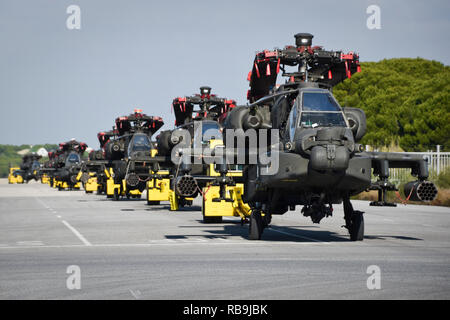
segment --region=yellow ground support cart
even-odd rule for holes
[[[159,179],[154,178],[149,180],[146,187],[147,193],[147,204],[151,205],[160,204],[161,201],[170,201],[170,195],[173,191],[170,188],[170,179],[167,178]],[[167,175],[170,173],[167,171],[162,171],[157,173],[163,175]]]
[[[106,191],[107,198],[113,198],[117,192],[117,195],[119,195],[120,191],[120,184],[115,184],[114,177],[114,173],[112,168],[105,168],[105,174],[107,178]]]
[[[160,170],[156,172],[152,171],[153,178],[150,178],[146,185],[147,197],[147,205],[158,205],[162,201],[168,201],[170,204],[170,210],[175,211],[187,204],[192,204],[193,198],[186,198],[178,196],[175,192],[171,187],[170,171],[166,170]],[[157,154],[157,150],[153,148],[151,155],[154,158]]]
[[[11,184],[21,184],[24,182],[23,177],[19,174],[18,174],[14,172],[21,169],[18,167],[11,167],[9,172],[8,179],[8,183]]]
[[[242,201],[242,196],[244,187],[242,183],[234,183],[233,177],[237,180],[242,180],[242,171],[238,165],[227,165],[226,171],[220,172],[216,170],[216,164],[210,163],[205,170],[206,176],[193,176],[198,182],[207,181],[201,183],[202,187],[199,193],[202,197],[202,214],[204,223],[221,223],[223,216],[229,216],[240,217],[242,222],[245,222],[250,215],[250,207]],[[171,210],[177,210],[179,197],[171,190],[170,196]],[[223,146],[223,141],[219,139],[213,139],[208,142],[209,148],[213,151],[216,147]],[[224,180],[228,181],[226,183],[222,182]]]
[[[65,181],[57,180],[55,178],[54,187],[55,188],[56,188],[60,191],[68,189],[73,190],[79,190],[80,188],[80,182],[77,182],[75,185],[71,186]]]
[[[94,172],[84,172],[80,170],[77,176],[77,181],[81,182],[85,191],[85,193],[92,193],[98,189],[97,177],[96,177]]]
[[[203,221],[206,223],[214,223],[221,222],[223,216],[231,216],[240,217],[242,221],[245,221],[248,216],[250,216],[250,207],[242,201],[243,188],[243,184],[236,184],[236,186],[226,186],[226,197],[231,200],[227,200],[220,199],[220,186],[210,186],[203,189],[203,196],[202,209]]]
[[[141,198],[142,193],[139,189],[131,190],[127,190],[126,185],[126,180],[122,180],[120,184],[114,182],[114,172],[112,168],[105,168],[105,174],[107,178],[106,189],[106,194],[108,198],[114,198],[114,200],[118,200],[125,195],[128,199],[131,198]]]
[[[44,174],[41,175],[41,179],[40,179],[42,184],[48,184],[50,183],[50,179],[48,175],[44,173]]]
[[[213,182],[202,189],[202,207],[203,223],[218,223],[222,221],[222,217],[229,216],[240,217],[244,223],[251,214],[250,206],[243,202],[242,197],[244,191],[244,187],[242,183],[237,183],[234,185],[230,185],[222,186],[224,189],[224,194],[221,194],[221,186],[217,185]],[[229,170],[225,175],[229,177],[242,177],[242,172],[237,165],[233,165],[233,170]],[[215,164],[209,164],[209,175],[219,177],[220,173],[215,170]],[[219,140],[212,140],[210,143],[211,148],[224,144]]]

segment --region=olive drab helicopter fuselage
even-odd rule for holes
[[[40,171],[42,176],[44,174],[49,177],[49,182],[51,186],[60,189],[58,190],[70,189],[79,189],[79,184],[77,177],[80,171],[83,160],[83,155],[87,148],[87,144],[73,140],[59,144],[59,149],[56,151],[49,152],[49,161],[43,165]]]
[[[43,156],[37,154],[31,153],[27,153],[22,158],[22,162],[20,165],[20,169],[13,172],[13,174],[16,178],[20,176],[23,181],[27,183],[31,180],[39,181],[39,171],[41,165],[39,161]]]
[[[112,178],[114,182],[114,199],[118,200],[120,196],[133,197],[140,197],[142,192],[146,188],[146,184],[150,177],[151,168],[154,162],[155,143],[151,141],[151,136],[162,127],[164,123],[162,118],[144,115],[141,110],[136,109],[134,113],[127,116],[117,118],[114,130],[115,137],[109,140],[105,145],[105,158],[111,162],[112,174]]]
[[[314,223],[319,223],[321,219],[333,215],[333,204],[343,203],[345,226],[349,231],[351,240],[362,240],[364,235],[364,225],[363,212],[354,210],[350,201],[350,197],[372,188],[380,191],[380,199],[372,205],[390,205],[385,198],[385,192],[396,188],[388,181],[389,169],[394,167],[409,168],[417,180],[406,185],[405,192],[417,200],[429,201],[435,198],[437,191],[433,183],[426,181],[428,174],[427,162],[422,157],[390,153],[364,152],[364,147],[359,142],[366,132],[366,121],[364,112],[356,108],[342,108],[332,94],[332,87],[360,70],[358,55],[351,53],[347,54],[337,51],[326,51],[319,47],[311,47],[312,34],[296,34],[296,45],[273,51],[264,51],[257,54],[249,77],[250,85],[248,96],[250,104],[234,108],[225,121],[225,128],[248,130],[278,129],[279,143],[271,145],[267,152],[277,159],[277,170],[269,170],[272,164],[244,164],[244,191],[243,200],[252,207],[249,231],[249,239],[260,239],[264,228],[269,225],[272,215],[283,214],[301,204],[303,215],[311,218]],[[275,82],[280,69],[289,80],[284,84],[277,87]],[[286,66],[298,66],[298,71],[288,72]],[[372,184],[371,173],[380,179]],[[246,153],[250,152],[252,146],[247,146]]]

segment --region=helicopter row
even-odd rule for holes
[[[199,94],[174,99],[171,106],[175,115],[175,128],[158,132],[165,125],[162,117],[145,115],[141,109],[135,109],[132,114],[116,118],[112,129],[98,133],[99,149],[92,151],[84,158],[87,144],[73,140],[60,144],[58,151],[49,152],[49,160],[42,165],[33,157],[25,159],[20,169],[13,172],[27,180],[40,178],[42,182],[60,190],[83,188],[86,193],[96,193],[116,201],[126,198],[141,198],[145,190],[147,205],[152,206],[167,202],[173,212],[191,204],[197,196],[202,200],[203,223],[220,223],[225,216],[239,217],[242,223],[249,223],[249,240],[260,240],[264,230],[270,225],[273,215],[281,215],[300,206],[303,216],[308,217],[315,223],[333,215],[333,205],[343,204],[345,225],[352,241],[361,241],[364,237],[364,213],[353,208],[351,197],[368,190],[378,190],[378,201],[371,202],[372,206],[396,206],[386,200],[386,192],[398,190],[389,180],[389,168],[410,168],[414,180],[405,185],[405,194],[413,201],[432,201],[437,195],[437,187],[428,180],[428,161],[420,156],[385,152],[367,152],[360,142],[366,133],[366,117],[363,110],[341,106],[332,94],[333,87],[361,70],[357,53],[325,50],[319,46],[312,46],[313,35],[306,33],[295,34],[295,44],[282,49],[266,50],[257,53],[248,76],[250,89],[247,94],[248,104],[238,106],[234,100],[215,96],[207,86],[201,87]],[[279,73],[286,79],[285,83],[277,85]]]

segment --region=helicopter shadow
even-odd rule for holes
[[[378,240],[386,240],[391,239],[404,240],[423,241],[424,241],[424,239],[412,237],[404,236],[386,235],[367,235],[363,237],[365,238],[363,239]]]
[[[144,209],[146,211],[167,211],[169,210],[171,214],[175,214],[178,212],[184,212],[201,211],[201,207],[196,205],[179,208],[178,210],[174,211],[170,211],[170,205],[165,204],[162,204],[158,205],[152,205],[148,208]]]
[[[318,228],[314,226],[269,226],[271,227],[265,228],[260,241],[275,242],[307,242],[311,243],[318,242],[349,242],[348,236],[325,230],[311,230],[311,228]],[[205,224],[200,220],[198,220],[200,226],[181,226],[178,228],[194,228],[196,227],[201,229],[207,234],[190,234],[182,235],[184,234],[166,236],[167,239],[188,239],[192,237],[208,239],[229,239],[231,238],[248,239],[248,224],[241,225],[241,222],[229,221],[223,221],[222,223],[212,224]]]
[[[76,200],[79,202],[110,202],[108,201],[115,202],[119,202],[117,203],[124,202],[138,202],[145,201],[145,199],[139,198],[131,198],[129,199],[125,197],[126,198],[121,198],[121,199],[117,201],[112,198],[101,197],[101,195],[97,195],[100,197],[89,199],[90,200],[82,199]]]

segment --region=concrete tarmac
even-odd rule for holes
[[[355,209],[365,212],[365,240],[360,242],[351,242],[344,225],[342,205],[335,206],[333,217],[323,219],[320,225],[313,224],[310,219],[302,216],[298,207],[296,211],[273,217],[272,226],[264,231],[262,241],[247,241],[248,225],[241,226],[239,218],[225,218],[223,223],[203,224],[198,198],[192,208],[170,213],[168,203],[149,207],[144,199],[115,201],[81,191],[59,191],[37,182],[21,185],[8,185],[6,179],[0,179],[0,299],[289,299],[450,299],[450,209],[445,207],[406,205],[395,207],[371,207],[365,201],[353,201]],[[70,289],[74,275],[70,265],[80,270],[80,289]]]

